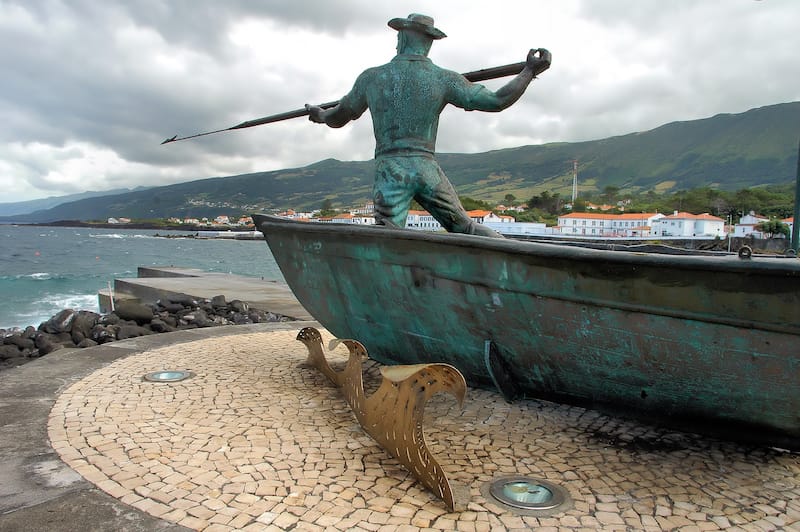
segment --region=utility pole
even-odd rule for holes
[[[573,209],[576,200],[578,192],[577,187],[577,180],[578,160],[574,158],[573,163],[573,178],[572,193],[572,197]]]
[[[800,246],[799,238],[800,234],[800,141],[798,144],[798,154],[796,179],[795,198],[792,229],[791,236],[791,248],[797,253],[800,249],[798,249]]]

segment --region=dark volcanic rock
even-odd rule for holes
[[[245,302],[237,299],[226,303],[226,297],[222,295],[200,301],[187,295],[178,295],[154,304],[142,304],[129,301],[119,302],[112,313],[101,315],[90,311],[66,309],[56,314],[37,328],[29,325],[24,331],[16,328],[7,331],[0,328],[0,369],[5,369],[26,363],[32,359],[64,347],[87,347],[157,333],[223,325],[286,321],[291,318],[252,308]]]
[[[189,323],[193,323],[200,327],[207,327],[213,325],[213,322],[209,318],[206,312],[203,309],[199,308],[190,313],[183,315],[182,319]]]
[[[59,333],[71,331],[72,324],[76,316],[76,312],[71,309],[66,309],[61,311],[40,325],[39,329],[47,333]]]
[[[73,334],[73,339],[77,332],[81,337],[81,339],[90,337],[93,327],[97,324],[101,317],[98,313],[82,310],[76,313],[71,330]],[[77,340],[76,344],[81,340]]]
[[[178,303],[174,303],[168,302],[161,305],[163,309],[171,314],[174,314],[181,311],[185,309],[184,305]]]
[[[177,294],[168,298],[171,303],[175,303],[180,304],[184,306],[195,307],[198,303],[196,299],[188,295],[184,294]]]
[[[20,349],[16,345],[10,344],[0,345],[0,360],[6,360],[15,358],[20,357],[22,353]]]
[[[20,350],[27,350],[36,348],[35,343],[32,339],[23,337],[22,334],[14,334],[7,336],[3,339],[3,344],[16,346]]]
[[[148,326],[148,328],[154,332],[158,333],[171,332],[177,329],[173,326],[168,324],[162,319],[158,318],[154,318]]]
[[[121,319],[135,321],[137,324],[142,325],[151,321],[154,316],[153,308],[143,304],[129,301],[125,301],[118,304],[114,312]]]
[[[50,334],[45,333],[36,337],[35,345],[38,350],[38,355],[44,355],[56,350],[62,347],[61,343],[54,342]]]
[[[235,313],[232,317],[233,323],[237,325],[249,324],[253,323],[252,319],[246,314],[242,313]]]
[[[141,326],[135,325],[121,325],[117,334],[117,339],[120,340],[153,334],[153,331]]]
[[[100,317],[97,324],[106,325],[116,325],[120,320],[119,316],[113,313],[111,313]]]
[[[93,329],[91,333],[91,339],[99,344],[111,342],[117,339],[116,336],[119,325],[106,325],[98,324]]]
[[[239,300],[234,300],[228,303],[228,308],[236,312],[243,313],[247,313],[249,309],[249,304],[243,301]]]

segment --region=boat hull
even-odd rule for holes
[[[256,221],[295,296],[318,321],[337,337],[358,339],[374,358],[385,364],[439,362],[455,365],[472,385],[485,386],[497,383],[497,375],[487,363],[487,346],[514,388],[523,395],[634,415],[679,427],[796,449],[800,446],[800,261],[793,259],[740,259],[734,256],[718,257],[671,256],[590,249],[459,235],[431,234],[383,228],[304,223],[257,215]]]

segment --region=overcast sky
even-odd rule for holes
[[[494,2],[463,0],[412,1],[398,0],[224,0],[0,0],[0,202],[12,202],[84,191],[152,185],[302,166],[330,157],[345,160],[371,159],[374,147],[368,114],[342,129],[329,129],[301,119],[162,145],[162,140],[231,126],[239,122],[341,98],[364,68],[387,62],[395,54],[396,32],[387,26],[387,20],[414,12],[428,13],[449,37],[434,43],[430,56],[438,65],[461,72],[522,61],[529,48],[548,47],[554,63],[512,108],[496,115],[448,108],[441,118],[438,152],[474,152],[548,142],[589,140],[651,129],[671,121],[696,119],[800,99],[800,1],[791,0],[529,0]],[[485,83],[494,90],[505,82],[497,80]]]

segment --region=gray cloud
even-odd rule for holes
[[[341,97],[362,69],[392,58],[395,33],[386,27],[386,20],[422,9],[406,0],[377,3],[364,0],[330,1],[162,0],[108,1],[8,0],[0,2],[0,121],[0,186],[11,191],[6,202],[84,190],[155,184],[305,165],[324,158],[367,159],[374,149],[368,117],[337,131],[300,120],[160,146],[164,138],[227,127],[246,120]],[[794,54],[796,7],[794,0],[677,0],[667,3],[650,0],[509,1],[500,9],[487,9],[485,3],[446,0],[426,8],[449,37],[435,44],[431,55],[436,63],[462,71],[522,60],[530,46],[546,46],[554,52],[554,64],[511,110],[495,115],[448,110],[442,117],[439,151],[472,152],[542,142],[587,140],[649,129],[674,120],[687,120],[800,99],[800,74]],[[486,83],[495,90],[503,81]]]

